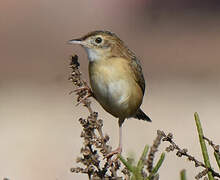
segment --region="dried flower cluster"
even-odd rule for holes
[[[146,159],[144,159],[145,164],[147,172],[150,174],[148,175],[152,174],[152,173],[154,166],[154,161],[156,153],[158,150],[159,146],[161,143],[162,137],[163,139],[163,133],[162,135],[161,131],[157,130],[157,135],[153,142],[152,147],[151,145],[150,150]],[[159,180],[159,174],[156,174],[152,176],[151,179],[154,180]],[[148,176],[146,175],[145,175],[146,177]]]
[[[169,152],[176,150],[177,150],[176,156],[180,157],[184,156],[187,157],[189,161],[193,161],[195,163],[195,167],[201,167],[205,168],[204,170],[194,177],[197,179],[199,179],[207,175],[208,172],[211,172],[213,176],[213,177],[217,177],[220,178],[220,174],[216,172],[212,169],[207,167],[203,162],[197,160],[196,158],[189,154],[187,149],[185,148],[181,149],[173,140],[173,136],[170,132],[167,136],[162,130],[161,133],[163,135],[163,139],[161,140],[169,142],[171,145],[166,148],[166,151]]]
[[[71,61],[70,63],[70,67],[72,70],[71,74],[69,78],[69,80],[73,82],[74,86],[78,88],[77,89],[73,91],[70,92],[70,94],[74,92],[78,93],[77,94],[77,102],[82,102],[83,105],[87,107],[91,115],[93,112],[90,105],[91,103],[91,102],[88,98],[84,98],[88,95],[91,90],[89,90],[89,88],[86,82],[81,77],[81,72],[79,71],[79,67],[80,65],[78,61],[78,56],[76,55],[70,57]]]
[[[148,155],[148,157],[146,163],[148,172],[151,173],[153,168],[153,161],[155,157],[155,154],[158,150],[158,148],[161,142],[162,137],[163,139],[163,133],[162,135],[161,131],[158,130],[157,132],[157,136],[153,143],[153,144],[150,149],[150,151]]]
[[[84,173],[88,175],[90,179],[122,179],[118,174],[127,176],[128,172],[126,168],[122,169],[121,164],[119,160],[111,161],[111,159],[105,159],[105,155],[111,152],[112,147],[107,144],[109,140],[109,135],[104,135],[102,129],[103,125],[103,121],[98,118],[98,113],[93,111],[91,107],[91,102],[88,98],[91,92],[86,82],[82,79],[81,74],[79,70],[79,65],[78,58],[75,54],[75,56],[71,56],[71,60],[70,67],[72,70],[71,75],[69,78],[73,83],[77,89],[72,92],[76,92],[77,97],[77,101],[83,104],[88,109],[90,114],[87,118],[88,119],[80,118],[79,121],[83,129],[80,136],[83,138],[83,146],[81,150],[82,157],[77,157],[77,163],[80,163],[84,166],[82,167],[71,168],[71,171],[77,173]]]

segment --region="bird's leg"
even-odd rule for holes
[[[121,154],[122,150],[122,125],[124,121],[124,119],[119,118],[119,122],[118,120],[119,126],[119,144],[118,148],[112,151],[105,156],[107,158],[109,158],[116,154]]]
[[[107,159],[113,156],[114,155],[121,154],[122,150],[122,127],[123,126],[119,127],[119,144],[118,148],[117,148],[106,155],[105,158],[107,158]]]
[[[119,125],[119,146],[118,148],[121,154],[122,151],[122,125],[123,124]]]

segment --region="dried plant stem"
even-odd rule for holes
[[[214,155],[219,168],[220,170],[220,157],[218,153],[214,152]]]
[[[165,158],[165,153],[162,153],[160,157],[160,158],[155,166],[149,176],[148,179],[151,180],[152,177],[155,176],[162,164]]]
[[[73,70],[70,77],[69,78],[77,88],[88,87],[87,82],[82,79],[81,76],[81,72],[79,71],[79,67],[80,65],[78,61],[78,56],[76,55],[70,57],[71,61],[70,66]],[[91,107],[91,101],[88,99],[82,99],[87,95],[88,91],[82,91],[84,90],[76,92],[76,93],[78,96],[77,101],[82,103],[88,110],[91,115],[94,112]],[[75,92],[73,91],[69,92],[71,93]]]
[[[147,169],[149,173],[151,173],[153,168],[153,162],[155,155],[158,150],[158,148],[160,144],[163,137],[164,136],[160,133],[162,132],[158,130],[157,132],[157,136],[153,143],[153,145],[151,146],[149,154],[148,155],[147,162],[146,166],[147,164]]]
[[[215,152],[220,156],[220,146],[213,143],[213,141],[212,141],[206,137],[204,136],[203,135],[203,139],[207,141],[209,145],[211,145]]]
[[[181,149],[172,139],[173,139],[173,136],[170,132],[167,136],[163,131],[161,131],[164,137],[162,140],[165,141],[169,142],[171,145],[166,148],[167,153],[168,152],[172,151],[177,150],[176,156],[180,157],[184,156],[188,158],[189,161],[193,161],[195,163],[195,167],[200,167],[198,166],[205,168],[205,170],[208,170],[203,172],[204,173],[199,173],[196,177],[196,179],[199,179],[206,175],[204,172],[209,173],[207,172],[211,172],[212,176],[219,177],[220,179],[220,174],[216,172],[212,169],[207,167],[203,162],[199,161],[194,157],[188,153],[188,150],[184,148],[185,149]]]
[[[203,139],[207,141],[209,144],[210,145],[211,145],[214,150],[214,155],[219,168],[220,170],[220,146],[213,143],[213,141],[212,141],[206,137],[203,137]]]

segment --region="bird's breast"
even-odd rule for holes
[[[114,116],[117,117],[124,117],[124,118],[132,116],[137,110],[142,102],[143,94],[139,85],[135,82],[134,77],[126,60],[118,58],[116,58],[109,60],[103,60],[96,62],[90,63],[89,67],[90,81],[93,92],[96,98],[103,108]]]

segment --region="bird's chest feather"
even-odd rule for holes
[[[125,80],[127,79],[120,79],[114,78],[115,74],[114,73],[113,77],[107,77],[107,75],[99,76],[93,76],[91,79],[91,85],[95,95],[98,100],[103,104],[117,104],[119,105],[125,102],[129,97],[129,85],[128,81]]]
[[[143,95],[140,88],[135,81],[133,77],[134,77],[130,70],[130,68],[126,60],[115,59],[111,61],[104,61],[96,63],[91,63],[89,67],[90,79],[91,86],[94,94],[96,98],[103,107],[109,111],[116,111],[120,110],[122,111],[129,108],[131,106],[135,106],[135,107],[139,106],[142,100]],[[135,100],[132,98],[136,97]]]
[[[129,77],[126,77],[126,70],[125,68],[126,64],[111,62],[113,63],[105,62],[107,63],[101,62],[103,63],[97,63],[90,66],[90,82],[95,95],[96,96],[98,100],[105,101],[105,103],[111,103],[112,100],[115,103],[121,103],[126,100],[126,99],[129,94],[129,85],[130,87]]]

